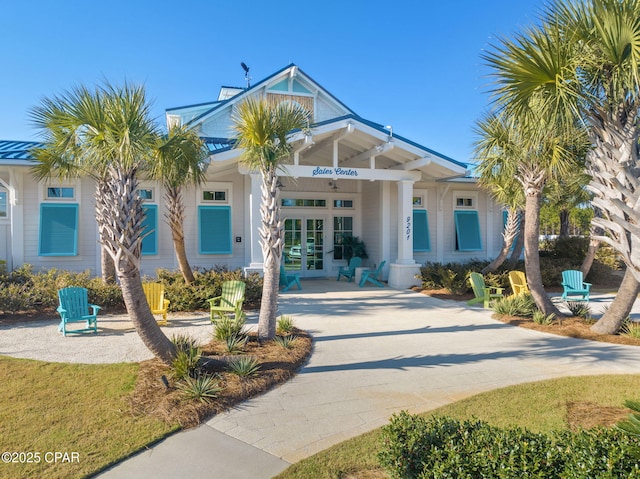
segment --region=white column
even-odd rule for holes
[[[395,262],[398,264],[414,264],[413,251],[413,181],[398,181],[398,257]]]
[[[397,182],[398,194],[398,228],[397,232],[398,240],[398,256],[395,263],[391,264],[389,274],[389,285],[395,288],[402,289],[421,283],[416,277],[419,272],[419,265],[414,261],[413,255],[413,181],[405,180]]]
[[[261,198],[261,187],[262,179],[260,174],[250,174],[251,182],[249,200],[249,216],[250,224],[248,241],[250,242],[250,252],[251,258],[249,267],[244,268],[245,274],[256,272],[262,274],[264,263],[262,251],[260,243],[259,229],[261,225],[261,216],[260,212]]]
[[[9,197],[11,221],[11,253],[12,255],[10,268],[14,269],[24,264],[24,228],[23,193],[23,173],[16,174],[14,170],[10,170],[10,174]]]

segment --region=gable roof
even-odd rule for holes
[[[357,114],[304,72],[296,65],[292,63],[271,75],[258,82],[252,86],[243,90],[229,99],[215,102],[209,102],[212,106],[207,110],[189,121],[186,125],[194,125],[202,122],[217,112],[227,107],[239,102],[244,98],[253,94],[272,82],[279,77],[286,77],[290,75],[294,72],[296,76],[300,75],[317,89],[323,92],[329,98],[338,105],[353,115],[357,116]],[[207,105],[207,102],[199,104],[167,109],[167,113],[177,112],[179,110]]]

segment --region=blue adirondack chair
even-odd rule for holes
[[[362,274],[359,286],[362,287],[368,282],[370,282],[380,287],[384,287],[386,285],[379,280],[379,279],[386,261],[382,261],[375,270],[366,269],[368,270],[362,270]]]
[[[280,269],[280,274],[279,285],[283,288],[282,291],[285,292],[289,290],[293,285],[297,286],[298,290],[302,290],[299,275],[298,273],[291,273],[286,271],[283,264],[281,262]]]
[[[562,296],[562,300],[575,301],[589,301],[591,283],[587,283],[583,281],[583,273],[578,270],[566,270],[562,272],[562,285],[564,290]]]
[[[350,283],[355,276],[355,272],[356,268],[360,267],[362,263],[362,258],[355,256],[351,258],[347,267],[340,267],[338,273],[337,277],[337,281],[339,281],[342,275],[347,278]]]
[[[56,311],[61,315],[61,320],[58,329],[65,336],[69,333],[81,333],[90,332],[97,333],[97,314],[101,307],[93,304],[88,303],[88,292],[86,288],[78,287],[69,287],[58,290],[59,306]],[[71,322],[85,322],[87,328],[77,329],[67,329],[67,323]]]

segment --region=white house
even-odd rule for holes
[[[187,211],[185,230],[187,254],[192,265],[203,268],[218,266],[260,272],[263,257],[257,234],[260,221],[260,176],[241,165],[241,151],[232,147],[231,121],[235,106],[249,95],[262,95],[278,101],[294,101],[311,111],[310,129],[291,134],[293,153],[282,172],[281,204],[285,231],[285,268],[298,271],[303,278],[336,276],[339,267],[345,265],[341,243],[342,234],[356,235],[365,242],[369,258],[363,264],[372,267],[386,260],[384,276],[391,286],[400,288],[418,284],[414,276],[425,261],[444,262],[496,257],[502,244],[503,210],[467,174],[466,165],[418,144],[356,114],[293,63],[247,89],[222,87],[217,101],[165,110],[167,123],[192,124],[206,140],[210,153],[206,182],[184,194]],[[54,267],[100,274],[100,258],[94,210],[94,183],[87,178],[66,182],[37,182],[30,173],[32,142],[0,141],[0,257],[12,269],[28,262],[37,269]],[[142,180],[140,192],[144,197],[149,232],[143,243],[143,274],[153,275],[157,267],[177,269],[169,227],[165,223],[161,187],[158,183]]]

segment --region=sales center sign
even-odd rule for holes
[[[312,173],[312,177],[358,177],[358,171],[354,169],[337,167],[333,168],[321,167],[315,167]]]

